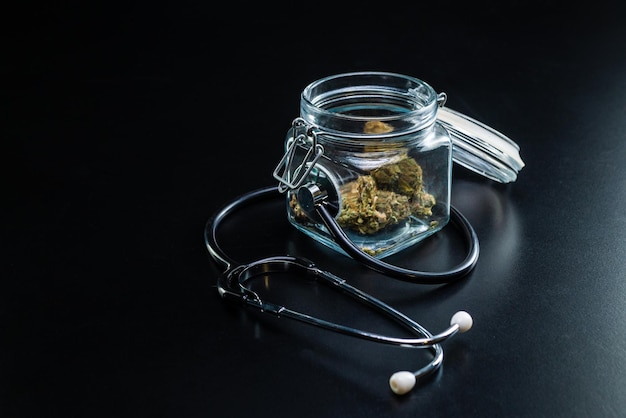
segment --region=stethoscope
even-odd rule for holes
[[[407,347],[427,348],[433,352],[433,358],[427,365],[415,371],[398,371],[389,378],[390,390],[399,395],[407,394],[415,385],[417,380],[431,374],[441,367],[443,360],[443,350],[441,343],[456,334],[468,331],[473,325],[472,317],[466,311],[458,311],[452,316],[449,327],[441,333],[432,334],[417,322],[380,300],[348,284],[346,280],[318,268],[309,260],[292,256],[277,256],[260,259],[246,264],[240,263],[229,257],[220,246],[217,238],[219,227],[227,217],[241,209],[263,200],[276,197],[285,199],[279,187],[269,187],[246,193],[219,209],[208,221],[205,228],[205,243],[211,258],[225,269],[216,282],[219,294],[224,300],[233,301],[279,317],[288,318],[343,334],[385,344]],[[317,318],[261,299],[259,295],[248,287],[247,283],[253,278],[274,273],[290,273],[294,276],[317,281],[340,291],[385,314],[415,334],[417,338],[399,338],[368,332]],[[450,205],[450,223],[456,227],[466,242],[467,254],[464,260],[451,270],[439,272],[429,272],[412,270],[393,265],[371,256],[359,249],[342,230],[328,209],[327,193],[317,184],[309,183],[297,188],[298,203],[309,216],[321,219],[337,244],[349,255],[373,270],[400,280],[421,284],[441,284],[453,282],[467,275],[476,265],[479,255],[479,244],[477,235],[468,220],[454,207]]]

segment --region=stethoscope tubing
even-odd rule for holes
[[[323,203],[316,204],[315,208],[328,230],[338,244],[348,255],[372,269],[393,278],[417,284],[443,284],[455,281],[467,275],[475,266],[479,257],[479,242],[477,234],[469,222],[454,206],[450,205],[450,221],[460,232],[467,245],[467,254],[464,260],[453,268],[445,271],[434,272],[413,270],[390,264],[371,256],[360,249],[349,239]],[[273,197],[285,197],[275,186],[254,190],[238,197],[223,207],[209,220],[205,229],[205,241],[211,256],[227,270],[236,265],[241,264],[229,257],[219,245],[217,237],[217,230],[223,219],[238,210],[260,201]]]
[[[227,271],[218,278],[218,291],[223,298],[243,303],[245,305],[276,316],[288,318],[353,337],[357,337],[374,342],[406,347],[431,348],[457,333],[460,328],[458,324],[454,324],[444,331],[434,335],[419,324],[404,314],[378,299],[349,284],[344,280],[329,272],[317,268],[313,263],[306,259],[290,256],[274,256],[254,261],[245,265],[241,265]],[[295,277],[299,277],[320,282],[341,291],[355,299],[370,306],[392,318],[413,332],[424,336],[424,338],[412,338],[394,337],[366,331],[328,321],[299,312],[278,304],[267,302],[260,297],[253,291],[246,287],[246,282],[256,277],[273,273],[290,273]]]
[[[242,264],[229,257],[226,253],[219,245],[217,237],[217,231],[223,220],[235,212],[260,201],[265,200],[272,195],[280,196],[276,186],[272,187],[271,186],[248,192],[236,198],[232,201],[221,208],[209,219],[205,228],[205,242],[208,250],[213,259],[220,264],[226,270],[230,270],[233,266]]]
[[[479,243],[477,235],[470,223],[454,206],[450,205],[450,220],[462,234],[468,246],[466,258],[459,264],[452,269],[444,271],[433,272],[413,270],[387,263],[368,254],[358,248],[352,242],[327,209],[324,203],[316,205],[316,210],[335,241],[348,255],[372,269],[393,278],[420,284],[441,284],[453,282],[467,275],[475,266],[479,257]]]

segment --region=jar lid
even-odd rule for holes
[[[517,174],[525,165],[519,154],[519,146],[507,136],[484,124],[463,114],[443,106],[438,109],[437,119],[449,132],[452,140],[453,148],[452,157],[453,161],[473,171],[493,180],[503,183],[514,182],[517,178]]]

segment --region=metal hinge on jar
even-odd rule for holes
[[[302,118],[296,118],[292,123],[292,136],[286,142],[286,151],[273,172],[273,177],[279,181],[278,190],[282,193],[299,188],[304,182],[313,169],[316,163],[322,156],[324,152],[323,146],[317,143],[317,133],[313,126],[309,124]],[[301,160],[298,160],[298,150],[304,155]]]

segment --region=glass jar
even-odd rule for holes
[[[285,143],[285,154],[273,176],[281,181],[279,188],[286,193],[288,219],[296,228],[318,241],[340,252],[345,253],[334,241],[321,220],[303,210],[298,201],[297,189],[304,184],[314,184],[326,193],[336,221],[355,244],[364,251],[378,258],[389,256],[418,242],[442,229],[449,222],[452,173],[452,140],[447,130],[437,121],[437,109],[445,103],[445,94],[438,94],[425,82],[409,76],[380,72],[361,72],[335,75],[313,82],[302,91],[300,105],[300,114],[289,131]]]

